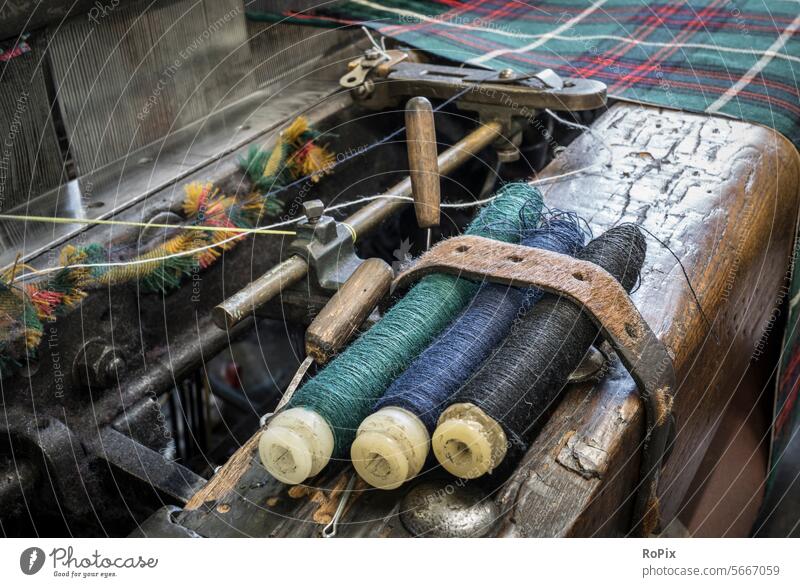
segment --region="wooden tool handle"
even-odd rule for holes
[[[327,303],[307,329],[305,347],[307,355],[312,356],[318,364],[324,364],[347,343],[354,333],[388,292],[393,276],[392,270],[386,262],[377,258],[371,258],[362,263]]]
[[[425,97],[414,97],[407,102],[405,118],[410,177],[417,221],[421,228],[429,228],[440,224],[440,182],[437,155],[437,146],[432,105]]]

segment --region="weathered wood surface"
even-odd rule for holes
[[[379,301],[388,294],[393,276],[392,268],[380,258],[370,258],[362,263],[331,298],[307,329],[305,347],[306,353],[319,363],[324,364],[335,354],[340,351],[377,306]]]
[[[598,171],[547,186],[544,190],[547,205],[579,211],[597,233],[621,221],[636,221],[669,246],[682,261],[714,330],[710,330],[696,306],[679,266],[666,249],[650,237],[641,286],[632,299],[673,357],[678,384],[674,407],[678,434],[662,476],[659,494],[665,523],[675,516],[727,405],[746,370],[782,292],[797,218],[799,166],[796,150],[780,135],[762,127],[730,120],[629,105],[617,105],[594,125],[595,134],[582,136],[547,173],[551,175],[601,161]],[[498,535],[602,535],[624,533],[628,529],[630,500],[636,482],[643,413],[630,377],[618,372],[592,389],[571,388],[499,498],[505,513]]]
[[[409,171],[417,221],[420,228],[429,228],[440,225],[440,180],[437,157],[437,144],[432,107],[430,101],[423,97],[417,97],[409,100],[406,106],[405,122],[407,138],[406,142],[409,162]]]
[[[580,212],[597,234],[622,221],[636,221],[668,245],[683,262],[712,326],[711,331],[697,308],[677,262],[665,248],[651,238],[641,284],[633,298],[640,312],[671,353],[678,381],[674,408],[678,433],[662,476],[660,498],[665,523],[675,516],[726,407],[781,299],[797,215],[800,166],[795,149],[782,137],[767,129],[736,121],[618,103],[593,125],[594,132],[578,138],[545,172],[550,176],[596,164],[591,171],[542,185],[547,206]],[[630,499],[636,489],[644,412],[631,378],[617,362],[600,383],[572,386],[510,480],[496,491],[502,514],[494,533],[501,536],[580,536],[625,534],[630,526]],[[352,470],[333,467],[306,487],[288,489],[268,477],[251,447],[246,468],[237,460],[235,480],[227,479],[224,493],[206,491],[198,508],[185,511],[178,521],[202,535],[318,536]],[[410,486],[386,493],[359,485],[348,505],[338,534],[346,536],[388,536],[407,535],[397,517],[400,500]]]

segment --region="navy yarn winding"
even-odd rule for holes
[[[382,398],[376,403],[373,411],[390,406],[403,408],[418,416],[431,433],[436,426],[438,418],[452,395],[480,366],[508,334],[516,318],[526,311],[542,297],[543,292],[535,288],[520,289],[498,284],[484,283],[470,305],[393,383]],[[522,245],[573,255],[583,246],[584,236],[574,215],[564,214],[544,220],[540,227],[528,231],[521,241]]]

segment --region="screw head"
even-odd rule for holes
[[[317,199],[304,202],[303,207],[304,213],[307,219],[308,223],[313,224],[317,222],[324,212],[324,205],[322,201]]]
[[[111,346],[105,344],[101,339],[92,339],[85,344],[78,354],[73,365],[73,372],[76,383],[86,388],[93,388],[99,390],[105,389],[113,385],[126,369],[126,363],[123,357]]]

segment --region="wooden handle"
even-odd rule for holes
[[[438,226],[440,222],[440,184],[435,127],[431,103],[425,97],[414,97],[407,102],[405,117],[409,166],[415,210],[418,223],[421,228],[427,228]]]
[[[362,263],[327,303],[307,329],[305,347],[307,355],[312,356],[318,364],[324,364],[347,343],[354,333],[388,292],[393,276],[392,270],[386,262],[377,258],[371,258]]]

